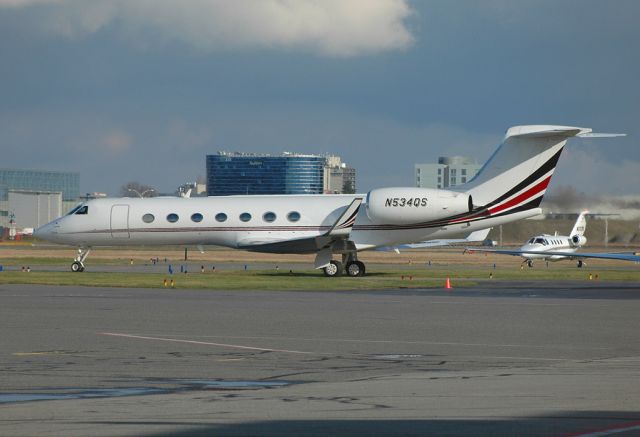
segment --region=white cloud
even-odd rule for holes
[[[163,40],[180,41],[204,51],[255,47],[303,50],[330,56],[346,57],[405,48],[412,44],[413,38],[406,25],[406,21],[413,13],[406,0],[233,0],[53,0],[0,0],[0,7],[22,8],[47,6],[47,13],[38,15],[37,27],[69,37],[79,37],[96,32],[112,24],[140,46]]]

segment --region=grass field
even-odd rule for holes
[[[362,278],[326,278],[316,271],[276,272],[272,270],[238,271],[222,271],[214,272],[165,275],[156,273],[46,272],[33,271],[29,273],[18,271],[3,272],[0,276],[0,284],[14,283],[25,284],[93,286],[149,288],[208,289],[241,290],[351,290],[405,288],[432,288],[443,287],[446,278],[450,277],[454,288],[475,285],[480,281],[523,280],[532,281],[589,281],[589,274],[593,280],[620,281],[640,281],[640,274],[630,271],[608,270],[598,273],[589,273],[584,270],[563,271],[529,270],[517,271],[500,269],[483,272],[477,270],[459,271],[447,269],[435,269],[425,270],[411,269],[413,270],[376,271]],[[489,273],[494,277],[490,280]]]
[[[189,252],[190,274],[166,274],[129,271],[131,266],[149,265],[151,257],[167,258],[167,263],[173,263],[175,271],[179,271],[179,264],[184,262],[184,250],[175,248],[155,249],[102,249],[92,252],[87,262],[88,270],[80,274],[58,270],[69,265],[76,251],[68,248],[0,247],[0,265],[7,267],[0,275],[0,284],[16,283],[27,284],[129,287],[152,288],[171,288],[171,279],[176,289],[275,290],[347,290],[444,287],[445,278],[451,278],[454,287],[464,287],[487,281],[587,281],[592,280],[640,282],[640,265],[618,261],[593,261],[580,270],[570,261],[548,264],[538,263],[534,269],[521,268],[521,258],[495,255],[463,254],[462,250],[408,251],[398,255],[392,252],[363,252],[360,258],[367,263],[368,276],[360,278],[325,278],[321,272],[313,269],[313,257],[308,255],[276,255],[227,250],[211,250],[203,253],[193,250]],[[100,272],[100,266],[108,266],[117,272]],[[212,272],[211,265],[228,266]],[[204,273],[194,266],[207,265]],[[32,268],[29,273],[19,270],[25,266]],[[276,271],[275,265],[290,265]],[[260,269],[252,267],[252,263],[260,263]],[[251,266],[246,272],[241,266],[245,264]],[[272,264],[273,268],[264,267]]]

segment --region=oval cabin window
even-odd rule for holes
[[[294,212],[290,212],[287,216],[288,220],[292,222],[296,222],[300,220],[301,216],[299,212],[293,211]]]

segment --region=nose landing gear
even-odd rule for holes
[[[84,262],[90,252],[90,248],[78,248],[78,254],[75,258],[73,263],[71,265],[71,272],[83,272],[85,269]]]

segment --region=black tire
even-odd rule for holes
[[[577,263],[577,268],[582,268],[584,266],[584,262],[582,260],[578,260]]]
[[[342,274],[343,269],[342,265],[343,264],[338,261],[332,260],[329,265],[324,268],[323,269],[325,276],[330,277],[334,277],[341,276]]]
[[[76,261],[71,264],[71,271],[74,272],[82,272],[84,269],[84,267],[80,262]]]
[[[357,277],[364,276],[365,272],[365,264],[359,261],[355,261],[348,264],[347,263],[346,271],[347,275],[351,277]]]
[[[533,267],[533,263],[532,260],[527,260],[527,265],[530,269],[531,268]]]

